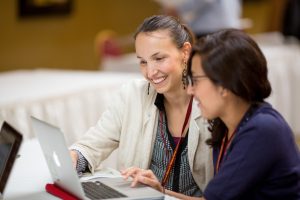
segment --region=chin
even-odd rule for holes
[[[166,89],[165,91],[163,88],[157,88],[159,89],[155,88],[156,92],[161,94],[166,93]]]
[[[167,89],[166,85],[158,86],[156,88],[154,84],[155,90],[159,93],[165,93],[168,91],[168,87]]]
[[[208,115],[206,115],[208,114],[204,112],[200,109],[202,113],[202,117],[206,119],[207,120],[211,120],[214,118],[212,117]]]

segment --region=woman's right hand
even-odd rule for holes
[[[177,198],[179,199],[188,200],[206,200],[202,197],[203,198],[187,196],[183,194],[175,192],[169,190],[165,190],[157,178],[151,170],[147,170],[136,167],[131,167],[121,171],[122,176],[126,179],[129,177],[132,177],[133,179],[131,186],[134,187],[138,182],[143,184],[148,185],[157,190],[161,192]]]
[[[78,157],[78,153],[74,150],[70,150],[70,154],[72,161],[74,169],[76,170],[77,163]]]
[[[164,189],[157,178],[151,170],[147,170],[136,167],[131,167],[121,171],[122,176],[126,179],[129,177],[132,177],[133,179],[131,186],[133,187],[137,185],[138,182],[143,184],[148,185],[159,191],[164,193]]]

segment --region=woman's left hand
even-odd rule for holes
[[[131,186],[134,187],[138,184],[136,183],[141,183],[147,185],[148,185],[161,192],[164,192],[164,189],[161,184],[157,178],[151,170],[147,170],[136,167],[131,167],[121,171],[122,176],[126,179],[128,179],[128,177],[132,177],[133,179]]]

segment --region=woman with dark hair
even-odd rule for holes
[[[189,84],[188,89],[188,94],[193,95],[204,117],[209,121],[212,137],[206,142],[213,148],[214,176],[204,191],[204,198],[209,200],[246,199],[286,199],[293,200],[300,199],[300,155],[291,129],[283,118],[271,105],[263,100],[271,94],[271,87],[267,77],[267,64],[264,56],[256,43],[244,32],[232,29],[217,32],[203,38],[194,46],[189,64],[187,80]],[[140,173],[135,177],[136,181],[143,182],[163,191],[161,186],[155,179],[151,171]],[[189,198],[178,194],[178,198]]]

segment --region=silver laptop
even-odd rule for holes
[[[22,141],[22,135],[8,123],[4,121],[0,133],[0,200],[1,198],[2,200],[5,187],[10,174],[14,163],[16,158],[17,158],[17,154]]]
[[[60,129],[41,120],[31,117],[34,131],[40,144],[52,177],[54,184],[59,187],[77,197],[81,199],[164,199],[164,195],[152,188],[144,185],[140,185],[134,188],[130,187],[131,182],[127,181],[122,178],[99,178],[87,181],[80,181],[75,169],[73,167],[69,151],[66,144],[63,134]]]

